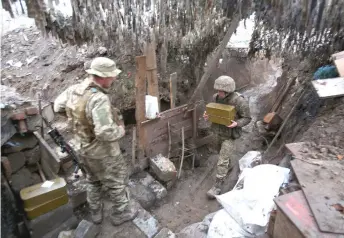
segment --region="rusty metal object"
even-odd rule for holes
[[[278,130],[281,125],[283,121],[281,117],[276,113],[275,112],[271,112],[267,114],[266,115],[263,120],[267,125],[267,129],[270,130]]]

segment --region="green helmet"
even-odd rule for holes
[[[235,82],[231,77],[227,76],[223,75],[225,76],[221,76],[216,79],[214,85],[214,89],[219,91],[223,91],[229,93],[231,93],[235,91]]]

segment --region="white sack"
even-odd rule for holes
[[[281,185],[288,182],[290,169],[277,166],[275,165],[265,164],[263,165],[259,165],[253,168],[245,168],[239,178],[238,182],[232,191],[216,197],[218,201],[224,208],[227,213],[231,217],[237,222],[238,226],[246,232],[255,235],[260,235],[264,233],[270,217],[270,213],[274,206],[273,199],[278,195]],[[210,225],[219,227],[228,225],[212,224]],[[225,237],[232,237],[230,233]],[[228,221],[217,220],[223,223]],[[212,223],[215,222],[213,219]]]
[[[216,213],[209,227],[207,238],[231,238],[250,237],[254,237],[253,235],[243,230],[237,222],[223,209]]]
[[[147,95],[145,97],[145,112],[146,118],[152,120],[150,119],[155,119],[159,113],[159,109],[158,98],[153,96]]]

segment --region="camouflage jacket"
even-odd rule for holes
[[[95,84],[92,79],[88,78],[83,82],[72,86],[68,88],[56,98],[54,105],[54,112],[66,112],[68,117],[69,126],[72,130],[74,134],[74,139],[72,143],[73,147],[83,156],[93,158],[104,158],[110,156],[116,156],[121,154],[118,140],[124,136],[125,132],[121,116],[118,110],[112,107],[106,90]]]
[[[229,94],[224,98],[220,99],[216,93],[214,96],[214,101],[217,103],[225,104],[230,105],[235,107],[236,111],[236,116],[235,120],[238,124],[237,127],[233,128],[229,128],[226,126],[213,123],[212,124],[212,131],[218,136],[223,137],[227,139],[236,139],[240,137],[242,133],[242,127],[243,127],[249,124],[251,120],[249,105],[248,101],[242,96],[238,93],[234,92]]]

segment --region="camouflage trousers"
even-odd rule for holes
[[[227,137],[220,136],[216,135],[216,140],[214,140],[213,146],[216,151],[219,151],[219,156],[217,164],[217,171],[216,178],[219,180],[224,180],[230,170],[231,170],[236,158],[235,157],[233,151],[234,153],[235,148],[235,144],[233,143],[236,141]]]
[[[216,178],[220,180],[224,180],[227,175],[227,173],[231,170],[234,163],[235,157],[234,159],[233,153],[235,148],[234,144],[234,140],[228,139],[230,140],[224,140],[222,143],[217,164],[217,171]]]
[[[83,157],[84,166],[86,171],[87,191],[87,201],[89,205],[90,209],[95,210],[99,209],[102,203],[102,199],[101,193],[103,189],[107,191],[111,200],[113,204],[113,212],[117,213],[121,213],[127,206],[129,202],[129,196],[127,187],[128,181],[128,170],[126,162],[121,154],[114,157],[108,157],[101,159],[92,159]]]

